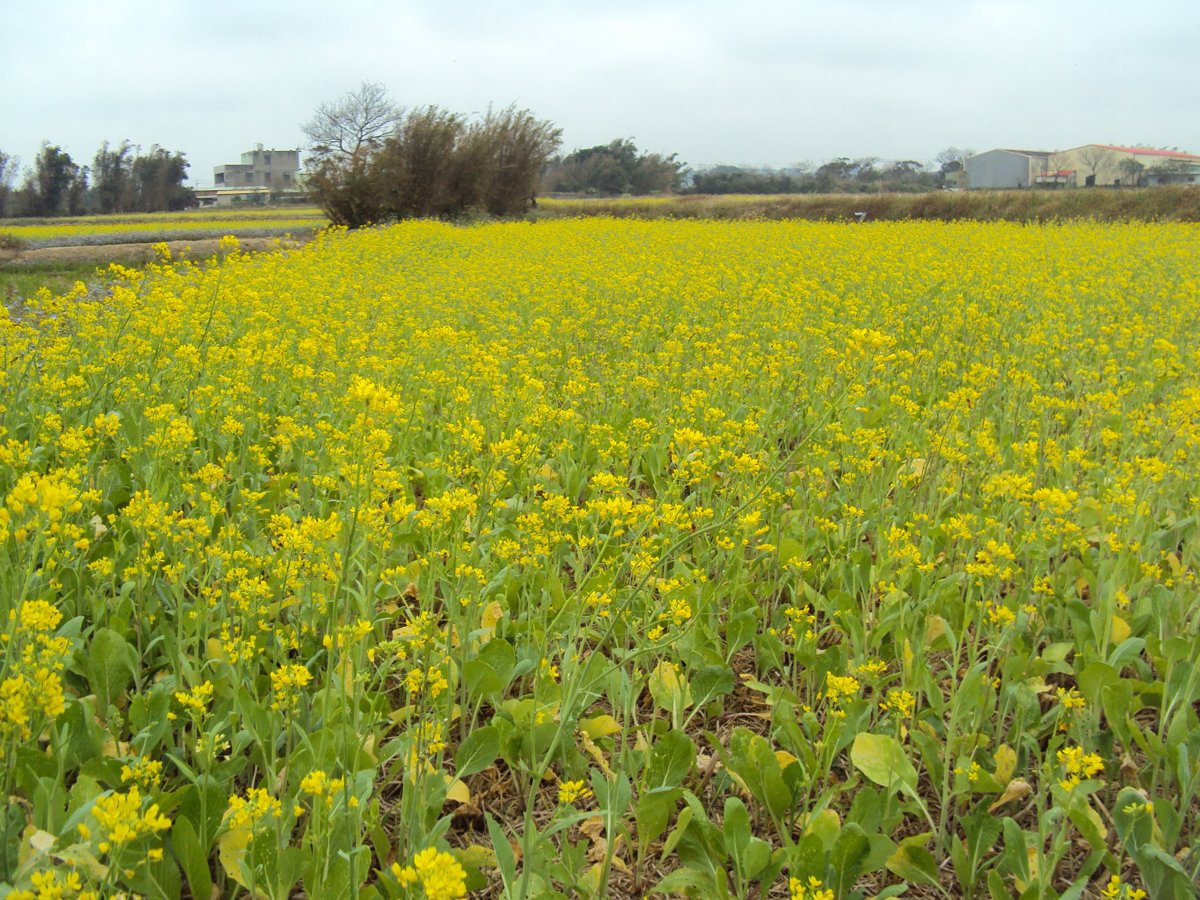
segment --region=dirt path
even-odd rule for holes
[[[85,263],[94,261],[98,264],[112,262],[141,264],[154,260],[157,255],[153,248],[158,242],[40,248],[28,250],[2,260],[8,266],[34,265],[52,263]],[[217,253],[219,238],[210,239],[166,241],[173,258],[184,258],[201,259],[211,257]],[[239,245],[242,250],[257,251],[271,249],[281,242],[279,238],[239,238]],[[297,246],[302,242],[294,239],[282,243],[287,246]]]

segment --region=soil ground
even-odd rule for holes
[[[61,263],[80,264],[93,263],[100,265],[111,262],[140,264],[152,261],[158,256],[153,249],[159,242],[147,243],[107,244],[101,245],[53,247],[15,251],[1,251],[0,262],[4,267],[32,266]],[[206,258],[217,254],[219,238],[195,240],[166,241],[173,258]],[[240,249],[247,251],[259,251],[274,248],[279,238],[243,238],[239,240]]]

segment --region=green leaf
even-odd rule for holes
[[[676,824],[666,839],[659,859],[664,860],[674,851],[680,840],[684,835],[695,814],[694,810],[689,806],[685,806],[680,812],[676,820]]]
[[[187,818],[179,817],[173,824],[171,831],[171,838],[176,853],[182,865],[192,897],[207,898],[212,894],[212,880],[206,848],[202,847],[193,825]]]
[[[701,706],[718,697],[723,696],[731,692],[734,686],[734,677],[732,669],[727,666],[719,665],[709,665],[701,668],[692,675],[691,682],[691,687],[696,706]]]
[[[498,861],[498,865],[506,893],[510,895],[515,886],[516,874],[516,860],[515,853],[505,834],[501,825],[489,815],[485,814],[486,823],[494,852]]]
[[[1100,816],[1085,798],[1079,798],[1077,802],[1070,803],[1066,810],[1069,818],[1092,848],[1101,852],[1107,852],[1107,844],[1108,832]]]
[[[901,744],[893,737],[863,732],[856,736],[850,754],[852,763],[869,779],[879,785],[893,790],[899,788],[916,797],[917,773]]]
[[[671,896],[682,895],[686,897],[717,897],[728,896],[728,891],[723,888],[712,873],[692,868],[680,868],[671,872],[649,891],[653,894],[663,894]]]
[[[923,834],[907,838],[900,843],[886,864],[888,871],[907,881],[935,885],[939,883],[938,868],[934,857],[924,845],[931,835]]]
[[[866,832],[856,823],[849,823],[843,826],[832,847],[829,861],[834,876],[827,883],[834,891],[837,897],[846,896],[853,887],[861,871],[862,864],[867,857],[870,847]]]
[[[794,796],[782,777],[782,767],[769,741],[743,727],[737,727],[731,735],[726,767],[743,781],[753,797],[765,806],[776,819],[781,819],[791,805]]]
[[[1143,793],[1127,786],[1118,795],[1112,810],[1112,818],[1119,838],[1126,851],[1132,856],[1136,857],[1143,846],[1150,844],[1153,837],[1153,819],[1151,811],[1147,807],[1147,798]]]
[[[685,709],[693,705],[689,679],[678,671],[678,666],[663,659],[650,674],[647,681],[648,688],[657,705],[673,715],[677,715]]]
[[[772,863],[772,853],[770,845],[760,838],[752,837],[747,845],[742,855],[742,869],[745,878],[749,880],[762,878],[765,872]],[[773,872],[778,873],[778,865]],[[784,855],[781,850],[780,856]]]
[[[108,628],[102,628],[95,631],[86,656],[85,669],[87,679],[93,693],[97,696],[99,709],[104,711],[121,696],[132,680],[136,662],[136,651],[120,634]]]
[[[128,885],[140,894],[166,900],[177,900],[181,895],[181,881],[178,867],[172,859],[168,857],[161,860],[149,862],[131,877],[127,875],[118,880]]]
[[[736,797],[730,797],[725,800],[723,819],[723,831],[727,850],[737,863],[738,862],[751,838],[749,815],[744,803]]]
[[[727,659],[751,641],[759,631],[761,611],[755,602],[751,601],[743,607],[732,609],[726,619],[726,653]]]
[[[683,731],[671,730],[655,741],[651,748],[644,779],[644,784],[648,790],[664,787],[674,788],[679,787],[690,770],[696,758],[696,750],[691,740]]]
[[[490,725],[472,731],[462,743],[455,756],[455,775],[460,779],[479,772],[491,765],[496,760],[500,750],[500,738],[499,729]]]
[[[663,834],[676,807],[676,803],[683,793],[679,788],[658,788],[642,795],[638,801],[635,812],[635,820],[640,851],[644,855],[650,844]]]
[[[506,641],[500,638],[493,638],[482,647],[476,657],[467,661],[464,666],[463,677],[469,696],[474,700],[480,700],[500,693],[507,687],[513,676],[516,663],[516,655],[512,646]]]

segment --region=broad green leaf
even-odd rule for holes
[[[669,873],[650,890],[650,894],[662,894],[670,896],[705,897],[716,897],[728,896],[728,892],[721,889],[712,873],[692,868],[679,868]]]
[[[745,879],[757,879],[761,877],[772,861],[771,846],[765,841],[757,837],[752,837],[742,853],[742,868]]]
[[[189,819],[180,817],[176,819],[171,828],[171,838],[176,854],[180,861],[192,896],[206,898],[212,894],[212,881],[207,852],[201,845],[193,825]]]
[[[691,690],[697,706],[701,706],[732,691],[734,686],[734,675],[732,669],[723,665],[709,665],[701,668],[691,676]]]
[[[682,731],[670,730],[653,742],[643,781],[647,790],[664,787],[674,788],[680,786],[690,770],[696,758],[696,749],[690,738]]]
[[[663,834],[675,810],[677,802],[683,793],[679,788],[654,789],[643,794],[636,805],[635,818],[640,853],[644,854],[651,843]]]
[[[755,799],[762,804],[779,820],[791,806],[793,796],[782,776],[780,761],[768,740],[742,727],[738,727],[732,732],[726,763],[727,769],[739,778]]]
[[[741,857],[751,838],[751,831],[748,811],[742,801],[736,797],[728,797],[725,802],[723,816],[723,832],[728,852],[737,860]]]
[[[455,756],[455,773],[459,780],[479,772],[491,765],[496,760],[500,750],[500,739],[499,728],[489,725],[470,732],[458,749]]]
[[[120,634],[108,628],[99,628],[93,636],[86,655],[85,670],[90,688],[97,696],[100,710],[104,711],[118,699],[132,681],[136,663],[136,651]]]
[[[778,558],[781,566],[786,566],[794,560],[803,560],[804,556],[804,550],[803,545],[793,537],[785,536],[778,541]]]
[[[1008,784],[1015,769],[1017,757],[1015,751],[1006,744],[1001,744],[996,750],[994,754],[995,769],[994,776],[996,780],[1002,784]]]
[[[924,834],[902,840],[886,864],[888,871],[907,881],[935,885],[939,883],[938,867],[933,856],[924,845],[931,835]]]
[[[842,827],[832,847],[829,861],[832,872],[832,879],[828,884],[837,897],[847,896],[861,872],[862,865],[870,850],[868,838],[865,831],[856,823],[850,823]]]
[[[512,678],[516,664],[516,656],[513,648],[506,640],[495,638],[483,645],[476,657],[467,661],[464,666],[463,677],[469,696],[474,700],[484,699],[500,693],[506,688]]]
[[[891,789],[899,788],[916,797],[917,772],[902,746],[894,737],[863,732],[856,736],[850,754],[852,763],[869,779],[878,785]]]
[[[675,848],[686,831],[695,814],[694,809],[686,805],[679,813],[675,825],[664,843],[660,859],[665,861],[668,856],[674,852]]]
[[[828,808],[820,811],[811,817],[807,823],[804,830],[805,834],[815,834],[821,841],[826,850],[831,850],[842,829],[842,825],[840,817],[836,811]]]

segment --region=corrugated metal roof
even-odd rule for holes
[[[1096,144],[1097,148],[1118,152],[1140,155],[1166,158],[1200,160],[1200,156],[1189,153],[1151,148],[1130,147]]]

